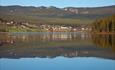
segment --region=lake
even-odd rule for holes
[[[113,34],[108,34],[98,35],[80,32],[79,33],[77,32],[25,32],[27,33],[21,32],[15,32],[11,33],[0,33],[0,70],[115,70],[115,35]]]

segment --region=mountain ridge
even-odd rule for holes
[[[71,20],[75,20],[84,21],[79,23],[90,23],[86,21],[90,21],[100,18],[113,15],[115,14],[115,5],[103,7],[91,8],[77,8],[73,7],[59,8],[52,6],[48,7],[42,6],[38,7],[28,6],[22,6],[16,5],[12,6],[0,6],[0,16],[1,14],[0,18],[4,18],[2,19],[6,18],[4,19],[9,20],[24,21],[22,20],[26,21],[30,21],[31,22],[32,20],[32,23],[49,23],[53,24],[54,22],[57,23],[60,21],[57,21],[58,19],[62,21],[61,24],[63,24],[63,22],[65,23],[66,23],[68,22],[64,22],[66,20],[70,21],[68,23],[71,23],[74,22]],[[78,23],[77,21],[76,23]]]
[[[17,5],[0,5],[0,7],[13,7],[13,6],[17,7],[15,6],[20,7],[35,7],[36,8],[41,7],[54,7],[59,8],[61,7],[51,6],[43,6],[45,5],[37,6],[29,6]],[[103,6],[91,7],[80,7],[68,6],[62,8],[65,8],[69,7],[78,8],[97,8],[110,7],[115,7],[115,5],[106,5],[108,6]]]

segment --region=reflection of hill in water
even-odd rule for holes
[[[96,35],[96,36],[84,33],[33,33],[35,34],[29,33],[11,33],[9,34],[0,34],[0,57],[3,58],[17,58],[34,57],[39,57],[44,58],[48,57],[49,58],[53,58],[59,56],[70,57],[95,57],[106,58],[115,59],[114,53],[115,55],[114,45],[115,47],[114,40],[114,35]]]

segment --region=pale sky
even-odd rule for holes
[[[9,5],[15,5],[30,6],[37,6],[35,7],[42,6],[49,6],[64,7],[93,7],[106,6],[115,5],[115,0],[0,0],[0,5],[6,6]]]

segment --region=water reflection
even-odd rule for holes
[[[33,33],[35,34],[27,33],[19,33],[21,34],[17,33],[11,33],[11,36],[12,34],[14,39],[17,38],[21,40],[27,41],[27,40],[31,38],[29,37],[33,37],[30,39],[35,40],[33,39],[42,40],[47,40],[45,41],[50,40],[54,40],[52,41],[59,40],[72,40],[81,39],[79,40],[83,39],[81,40],[90,39],[91,39],[91,35],[86,33],[82,33],[70,32],[43,32],[45,33],[41,32],[43,33]]]
[[[115,51],[115,35],[113,34],[109,35],[95,35],[97,36],[93,35],[96,37],[92,38],[95,40],[93,40],[95,44],[101,47],[106,48],[110,48]]]
[[[32,57],[49,58],[54,58],[58,56],[69,57],[69,58],[76,57],[95,57],[111,59],[115,59],[115,40],[114,42],[115,35],[95,35],[84,33],[66,32],[62,33],[64,32],[45,32],[33,33],[29,32],[31,33],[0,33],[0,58],[19,58]]]

